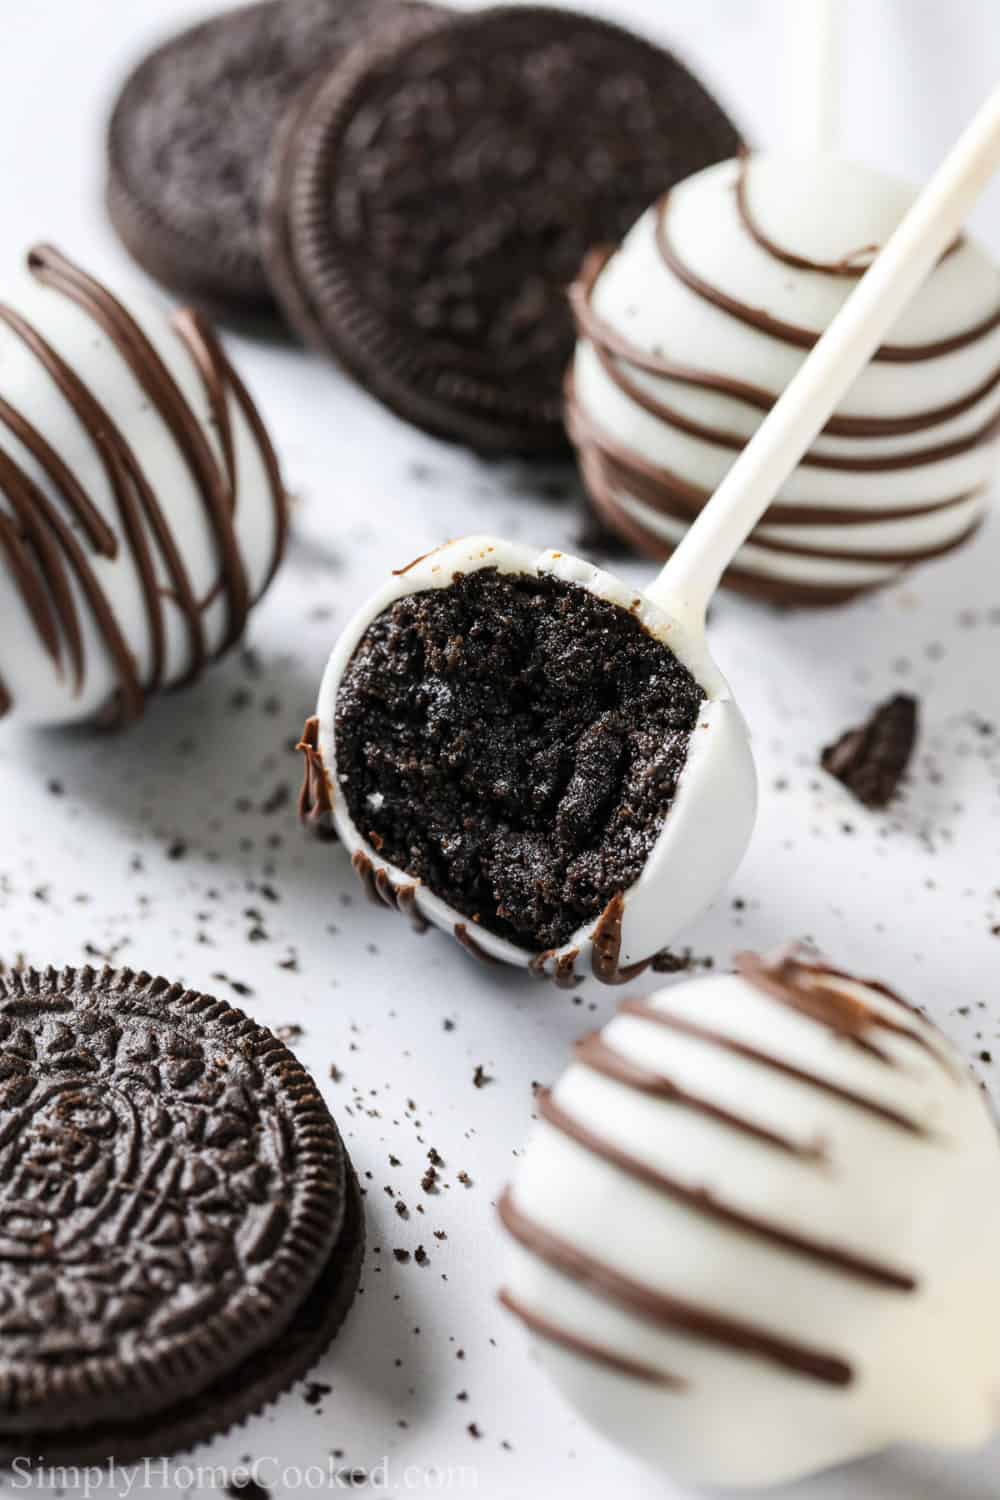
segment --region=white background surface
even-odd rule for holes
[[[252,625],[253,658],[226,662],[185,695],[156,703],[143,723],[119,739],[0,732],[0,948],[40,965],[114,959],[231,996],[230,979],[253,989],[243,1002],[265,1023],[303,1026],[299,1050],[325,1088],[368,1187],[370,1252],[363,1297],[317,1377],[334,1387],[314,1412],[298,1390],[248,1427],[191,1456],[228,1474],[249,1455],[276,1496],[292,1493],[277,1467],[326,1463],[332,1449],[366,1468],[389,1456],[392,1493],[422,1492],[421,1470],[442,1470],[447,1493],[553,1500],[676,1496],[668,1482],[642,1472],[580,1426],[533,1367],[521,1335],[494,1304],[501,1250],[492,1207],[530,1120],[533,1081],[554,1078],[573,1039],[612,1011],[616,996],[589,983],[571,997],[506,972],[485,973],[437,935],[418,940],[393,916],[365,906],[342,856],[299,838],[290,801],[300,773],[291,752],[335,631],[385,571],[450,535],[485,528],[548,545],[571,545],[578,521],[530,469],[481,463],[405,428],[323,363],[289,349],[232,338],[231,345],[271,424],[299,507],[289,563]],[[688,937],[695,951],[725,963],[735,948],[811,936],[840,964],[883,975],[932,1012],[975,1056],[988,1083],[1000,1064],[1000,751],[1000,583],[995,522],[971,548],[882,597],[824,617],[782,616],[727,598],[714,611],[713,644],[755,731],[764,794],[755,845],[732,887]],[[113,283],[131,273],[101,214],[101,125],[118,77],[149,41],[204,10],[185,0],[5,0],[0,48],[0,273],[36,238],[49,238]],[[989,0],[847,0],[844,144],[881,167],[926,176],[1000,70],[1000,10]],[[782,138],[781,0],[608,0],[602,9],[674,44],[714,85],[755,142]],[[868,815],[814,768],[818,749],[891,690],[919,692],[925,725],[912,785],[891,816]],[[1000,1445],[971,1459],[896,1453],[783,1493],[813,1500],[992,1500],[1000,1487]],[[975,222],[1000,250],[1000,189],[992,190]],[[437,1196],[419,1188],[431,1145],[446,1159]],[[206,1492],[212,1480],[176,1470],[147,1484]],[[426,1245],[430,1265],[396,1264],[391,1250]],[[398,1219],[385,1187],[407,1202],[410,1219]],[[494,1081],[473,1087],[477,1063]]]

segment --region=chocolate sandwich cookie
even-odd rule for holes
[[[416,425],[486,452],[542,452],[563,448],[561,380],[574,340],[565,291],[589,246],[621,235],[648,202],[680,178],[739,149],[739,134],[722,110],[676,58],[613,24],[565,11],[518,5],[458,16],[427,15],[361,46],[296,106],[279,137],[263,238],[274,285],[288,316],[308,339],[329,349],[373,394]]]
[[[140,62],[123,87],[113,111],[108,138],[108,202],[111,219],[127,247],[145,269],[180,294],[237,314],[268,312],[274,304],[258,247],[258,221],[262,182],[274,131],[284,110],[314,70],[334,65],[346,50],[405,7],[404,0],[267,0],[219,15],[172,38]]]
[[[12,974],[0,981],[0,1457],[82,1462],[164,1455],[221,1432],[272,1399],[309,1368],[335,1334],[356,1292],[365,1238],[359,1189],[336,1126],[310,1076],[275,1036],[227,1004],[142,973],[86,969]]]

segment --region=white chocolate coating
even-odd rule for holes
[[[137,691],[130,709],[117,705],[119,718],[138,712],[146,690],[174,686],[197,669],[195,635],[200,635],[204,661],[220,652],[234,623],[231,608],[244,613],[265,588],[280,556],[285,524],[285,500],[272,450],[248,397],[208,329],[198,323],[189,343],[154,302],[130,295],[127,307],[53,254],[59,285],[29,269],[0,308],[0,461],[43,498],[28,500],[29,515],[39,517],[47,500],[57,524],[41,523],[42,540],[54,549],[38,590],[25,590],[22,580],[39,566],[29,540],[0,551],[0,679],[5,707],[26,724],[81,722],[111,712],[121,691],[121,661],[109,647],[109,629],[116,628],[132,662]],[[87,536],[55,470],[62,463],[112,539],[102,553]],[[116,476],[134,505],[156,586],[144,591],[136,541],[115,486]],[[149,382],[161,380],[163,370],[180,397],[173,426]],[[0,475],[0,516],[22,531],[5,469]],[[56,637],[48,642],[29,601],[36,591]],[[103,628],[82,574],[88,574],[114,627]],[[56,527],[61,521],[80,545],[83,563],[75,564]],[[79,630],[83,664],[73,670],[68,618]],[[187,432],[204,464],[202,476],[186,455],[179,434]],[[68,589],[71,602],[65,618],[55,606],[57,582]],[[155,672],[156,617],[163,631],[160,670]],[[100,319],[109,305],[122,319],[110,330]],[[231,471],[222,438],[227,425],[232,445]],[[185,585],[194,601],[187,612],[178,601]],[[196,363],[195,346],[206,352],[205,372]],[[58,381],[60,363],[77,394]],[[243,589],[247,597],[234,605],[232,591]],[[39,460],[38,444],[47,445],[50,457]],[[207,496],[216,493],[215,524]],[[113,443],[100,436],[111,426]],[[172,565],[165,547],[177,549]]]
[[[597,509],[606,521],[651,555],[666,556],[799,367],[811,342],[828,326],[856,285],[856,276],[831,270],[840,261],[863,267],[896,226],[916,196],[911,187],[836,156],[808,157],[771,153],[714,166],[688,179],[644,215],[602,269],[584,273],[574,292],[581,329],[569,392],[569,423]],[[832,422],[781,490],[752,541],[737,557],[730,580],[775,596],[817,603],[892,580],[907,566],[964,541],[982,515],[995,468],[1000,395],[1000,272],[982,249],[964,237],[942,260],[839,406]],[[642,360],[684,368],[675,379],[642,367]],[[797,257],[823,269],[788,264],[775,250]]]
[[[962,1061],[934,1028],[888,991],[795,961],[782,980],[806,996],[790,1003],[738,974],[695,979],[655,994],[646,1015],[623,1011],[590,1040],[547,1098],[500,1211],[512,1237],[505,1294],[536,1333],[540,1358],[571,1403],[602,1432],[641,1459],[691,1483],[748,1486],[783,1482],[904,1440],[958,1448],[984,1443],[1000,1423],[1000,1145],[987,1101]],[[835,1363],[819,1375],[791,1367],[756,1342],[761,1334]],[[682,1323],[679,1304],[752,1330],[747,1344]],[[655,1306],[629,1306],[609,1272],[651,1291]],[[646,1088],[613,1075],[621,1060],[637,1068]],[[560,1241],[562,1262],[539,1249],[538,1231]],[[593,1137],[582,1142],[570,1132],[582,1123]],[[651,1092],[647,1074],[669,1082]],[[777,1243],[775,1231],[806,1243]]]
[[[338,789],[335,714],[338,685],[367,626],[395,600],[421,590],[449,586],[456,571],[465,574],[484,568],[533,576],[548,574],[574,583],[636,615],[650,634],[664,642],[693,675],[707,695],[672,805],[640,877],[624,894],[619,948],[609,982],[618,982],[623,971],[649,960],[713,900],[740,862],[750,837],[756,810],[756,779],[745,722],[726,685],[702,645],[689,639],[677,622],[635,590],[609,574],[562,552],[542,552],[496,538],[479,536],[448,543],[398,573],[364,605],[343,632],[329,659],[317,702],[317,749],[332,798],[332,819],[338,835],[351,857],[360,855],[367,875],[386,879],[393,889],[411,889],[419,914],[451,936],[469,920],[401,870],[387,863],[359,832]],[[560,948],[546,953],[543,972],[568,977],[593,965],[597,917]],[[477,924],[468,934],[483,955],[522,967],[530,966],[534,955]]]

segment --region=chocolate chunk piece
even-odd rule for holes
[[[899,693],[878,707],[866,723],[845,733],[835,743],[822,750],[821,767],[839,781],[865,806],[875,809],[886,808],[895,795],[909,763],[915,745],[918,729],[918,702],[913,696]]]

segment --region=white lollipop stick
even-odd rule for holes
[[[707,606],[729,564],[917,290],[960,229],[968,211],[1000,165],[1000,87],[988,99],[944,161],[740,455],[646,594],[694,630],[702,630]]]
[[[841,0],[786,0],[788,135],[802,152],[817,154],[834,150],[838,139],[841,72],[839,57]]]

